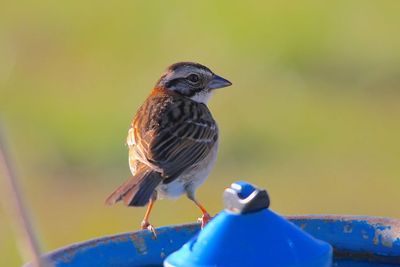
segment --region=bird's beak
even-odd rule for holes
[[[215,89],[226,87],[231,85],[233,84],[229,81],[219,76],[214,74],[214,75],[208,86],[208,88],[212,90]]]

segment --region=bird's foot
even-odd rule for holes
[[[156,240],[157,238],[157,234],[155,229],[154,226],[147,221],[142,221],[141,225],[141,229],[145,230],[146,229],[150,231],[153,235]]]
[[[203,229],[213,217],[211,217],[208,213],[204,213],[202,217],[198,218],[198,222],[202,223],[201,224],[201,229]]]

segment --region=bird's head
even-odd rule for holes
[[[168,67],[166,71],[159,80],[156,85],[156,87],[163,88],[189,98],[197,102],[204,103],[206,104],[212,93],[216,89],[230,86],[232,83],[225,79],[215,74],[208,68],[200,64],[191,62],[179,62]]]

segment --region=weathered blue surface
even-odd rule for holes
[[[168,256],[164,264],[165,266],[178,267],[223,266],[235,267],[252,266],[285,267],[330,267],[332,263],[332,248],[330,244],[315,238],[270,209],[265,208],[260,210],[243,214],[225,210],[221,211],[198,235],[185,244],[182,248]]]
[[[196,223],[191,225],[186,225],[170,227],[163,227],[157,229],[158,236],[157,240],[149,231],[141,231],[100,238],[69,246],[50,253],[45,255],[47,261],[58,267],[63,267],[72,266],[76,267],[91,266],[119,266],[123,267],[134,266],[161,266],[165,257],[178,249],[199,231],[199,227]]]
[[[315,237],[328,242],[334,247],[334,266],[343,267],[363,267],[370,266],[379,267],[400,266],[400,220],[382,218],[339,216],[292,216],[288,219]],[[56,266],[161,266],[166,256],[179,248],[198,232],[199,228],[198,224],[187,225],[158,228],[158,240],[154,238],[148,231],[142,231],[101,238],[69,246],[45,255],[45,258]],[[263,266],[261,262],[259,266]]]
[[[288,218],[293,222],[312,235],[317,238],[328,241],[335,249],[336,258],[343,258],[350,254],[352,258],[369,259],[372,261],[379,261],[387,263],[391,263],[400,265],[400,220],[396,219],[367,217],[341,216],[296,216]]]

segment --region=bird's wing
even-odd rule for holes
[[[146,112],[150,117],[141,129],[136,128],[135,135],[136,144],[137,148],[144,157],[146,162],[160,170],[167,183],[175,179],[186,170],[195,166],[205,158],[206,158],[217,141],[218,135],[218,128],[208,108],[203,104],[185,99],[179,99],[171,102],[164,106],[162,112],[155,112],[156,116],[150,116],[152,112]],[[153,124],[154,127],[145,127]],[[136,127],[139,126],[137,122]]]

